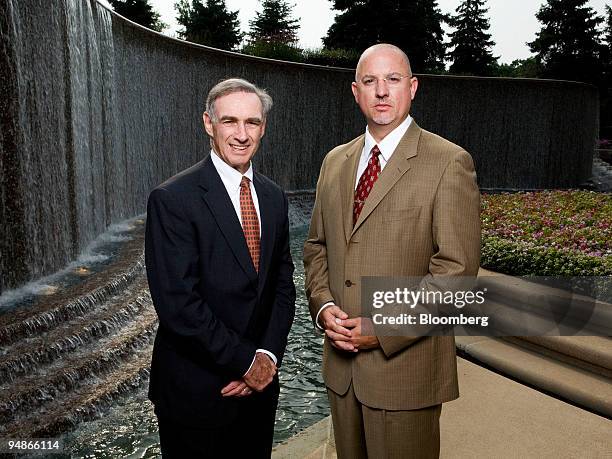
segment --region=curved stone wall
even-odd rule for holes
[[[56,270],[70,260],[110,224],[144,212],[148,192],[156,184],[207,155],[208,143],[201,126],[201,114],[208,89],[220,79],[238,75],[268,89],[275,101],[265,139],[256,158],[256,167],[288,189],[306,189],[315,185],[322,156],[335,145],[349,140],[362,131],[365,125],[349,91],[353,71],[287,63],[238,55],[190,44],[148,31],[118,16],[92,0],[6,0],[0,4],[0,124],[0,292]],[[578,83],[523,80],[422,76],[413,114],[421,126],[457,142],[474,154],[481,187],[507,189],[573,187],[590,176],[591,157],[597,133],[597,94],[595,88]]]

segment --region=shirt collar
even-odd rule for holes
[[[247,177],[252,183],[253,179],[253,169],[252,162],[249,163],[249,167],[245,174],[240,173],[239,171],[230,166],[220,158],[214,150],[211,150],[211,158],[215,167],[226,187],[239,188],[243,175]]]
[[[388,162],[391,156],[399,144],[399,143],[411,124],[412,119],[409,114],[406,119],[379,142],[376,141],[370,133],[368,127],[366,126],[364,150],[368,156],[372,148],[377,145],[385,162]]]

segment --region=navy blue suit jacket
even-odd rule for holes
[[[147,273],[150,291],[160,322],[154,345],[150,379],[149,394],[158,415],[179,423],[218,426],[233,421],[239,399],[221,397],[220,390],[232,380],[240,379],[247,371],[258,347],[274,353],[280,367],[294,315],[295,289],[292,276],[294,268],[289,249],[288,203],[281,188],[262,175],[255,172],[253,182],[258,196],[261,226],[261,249],[259,274],[255,271],[240,223],[226,190],[211,160],[207,158],[173,177],[153,190],[148,201],[145,249]]]

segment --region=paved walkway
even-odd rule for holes
[[[457,400],[444,405],[441,420],[442,437],[441,442],[441,457],[455,459],[504,458],[612,458],[612,421],[543,394],[458,357],[459,378],[461,397]],[[329,442],[329,417],[275,448],[272,458],[336,458],[333,440]]]

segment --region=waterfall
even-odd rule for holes
[[[148,193],[156,185],[203,158],[210,149],[203,130],[201,116],[207,91],[222,78],[240,76],[266,88],[275,101],[264,139],[254,161],[256,169],[271,177],[287,190],[312,189],[316,183],[321,160],[330,149],[362,133],[365,124],[350,92],[353,71],[262,59],[195,45],[160,35],[121,18],[94,0],[5,0],[0,3],[0,239],[0,294],[63,268],[110,225],[144,212]],[[580,83],[539,80],[418,75],[421,83],[413,108],[413,115],[422,127],[442,135],[466,148],[474,156],[480,187],[500,189],[574,188],[590,177],[598,110],[597,89]]]

